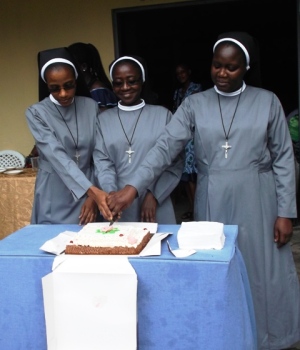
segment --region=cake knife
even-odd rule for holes
[[[109,226],[112,226],[117,219],[118,217],[118,215],[114,215],[116,216],[113,216],[112,220],[110,221]]]

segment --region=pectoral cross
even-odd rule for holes
[[[130,148],[126,151],[125,151],[128,155],[128,162],[131,163],[131,155],[135,152],[131,150],[131,146],[128,147]]]
[[[223,144],[222,147],[223,149],[224,147],[225,153],[225,158],[229,157],[228,156],[228,151],[231,147],[228,143],[227,139],[224,146]]]
[[[76,150],[75,156],[77,165],[79,165],[79,161],[80,155],[77,149]]]

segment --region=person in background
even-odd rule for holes
[[[25,159],[25,168],[31,168],[32,166],[31,162],[31,158],[36,157],[38,157],[38,152],[36,146],[37,145],[34,145],[29,154]]]
[[[189,206],[188,210],[180,217],[184,220],[193,220],[194,216],[194,204],[196,187],[197,177],[197,170],[195,161],[194,148],[194,141],[192,138],[187,144],[185,148],[185,161],[181,182],[183,185],[188,198]],[[192,72],[189,66],[184,63],[176,64],[175,71],[176,78],[180,85],[180,87],[175,90],[173,98],[173,107],[172,112],[175,113],[178,108],[187,96],[202,91],[202,87],[200,83],[196,83],[192,81]]]
[[[148,96],[145,92],[150,91],[146,87],[146,73],[144,59],[134,56],[124,56],[115,60],[110,67],[110,73],[114,91],[119,100],[118,106],[101,113],[99,119],[99,135],[101,133],[102,147],[96,151],[94,159],[99,186],[107,192],[114,192],[125,186],[145,157],[148,151],[155,145],[156,141],[163,131],[166,125],[170,121],[172,114],[169,110],[161,106],[147,104]],[[150,183],[135,201],[132,206],[123,212],[120,221],[135,222],[141,221],[174,224],[176,220],[170,194],[179,181],[182,171],[183,159],[177,158],[174,162],[157,180]]]
[[[111,219],[111,213],[106,204],[107,194],[93,185],[94,181],[93,173],[94,169],[92,158],[97,139],[96,124],[99,112],[97,104],[94,100],[90,98],[83,79],[81,79],[74,61],[66,48],[58,48],[39,52],[38,56],[39,76],[39,93],[40,101],[26,109],[26,116],[29,128],[34,138],[39,157],[39,167],[36,180],[31,224],[84,224],[95,221],[97,213],[97,204],[104,217]]]
[[[300,144],[299,129],[299,112],[298,108],[293,110],[286,116],[286,117],[291,137],[293,145],[294,152],[295,158],[298,164],[300,164],[300,147],[299,142]]]
[[[296,187],[297,209],[298,214],[299,212],[300,205],[299,192],[299,175],[300,153],[300,147],[299,126],[299,112],[298,108],[296,108],[291,111],[286,117],[286,118],[292,141],[293,148],[294,152],[295,162],[295,167]],[[294,226],[298,225],[299,221],[297,216],[297,218],[293,220],[293,224]]]
[[[198,173],[198,183],[195,202],[195,219],[201,221],[214,221],[238,225],[238,246],[241,251],[247,268],[254,306],[259,350],[274,349],[285,349],[300,340],[300,291],[298,277],[289,243],[293,233],[292,219],[297,217],[296,209],[294,156],[291,139],[283,108],[277,96],[272,92],[246,83],[252,69],[259,66],[255,39],[245,32],[228,32],[220,35],[213,48],[213,56],[211,66],[211,77],[215,87],[197,94],[191,95],[184,100],[157,142],[122,190],[108,196],[108,204],[113,213],[122,211],[153,181],[166,169],[190,139],[194,137],[196,158]]]
[[[71,53],[76,60],[84,77],[85,81],[90,92],[91,96],[98,104],[100,110],[104,110],[108,108],[111,108],[117,105],[117,99],[115,95],[112,90],[112,86],[108,78],[105,73],[102,63],[100,55],[96,47],[89,43],[75,42],[77,43],[70,44],[68,48]]]

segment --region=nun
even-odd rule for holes
[[[119,100],[118,105],[101,113],[98,125],[102,143],[101,147],[95,151],[95,166],[99,186],[109,193],[121,189],[131,179],[148,152],[155,144],[167,124],[171,119],[172,113],[164,107],[147,103],[149,99],[147,84],[147,71],[145,62],[141,57],[133,56],[123,56],[110,63],[110,76],[112,80],[113,90]],[[181,154],[174,161],[171,166],[162,173],[157,180],[152,182],[135,200],[132,206],[123,212],[119,221],[126,222],[155,222],[161,224],[177,224],[172,201],[170,195],[179,182],[183,167],[183,158]]]
[[[220,35],[213,48],[213,56],[211,66],[211,77],[215,87],[187,97],[180,106],[157,142],[122,190],[108,197],[108,203],[111,210],[119,212],[125,209],[140,192],[164,170],[184,147],[189,139],[194,138],[196,163],[198,171],[194,216],[196,220],[221,222],[227,225],[234,224],[239,226],[238,245],[242,253],[247,268],[254,305],[257,329],[258,349],[285,349],[300,340],[300,295],[299,282],[289,242],[291,238],[293,229],[291,218],[297,218],[296,208],[294,158],[292,144],[283,109],[279,100],[273,92],[260,88],[258,69],[259,65],[257,44],[250,34],[242,32],[230,32]]]
[[[78,73],[79,71],[66,48],[58,48],[38,52],[39,80],[39,102],[29,107],[26,111],[26,117],[29,128],[34,138],[39,157],[39,167],[35,187],[31,224],[84,224],[95,221],[99,209],[105,218],[110,219],[111,214],[106,204],[106,193],[94,186],[94,179],[93,154],[96,144],[96,125],[99,112],[98,105],[90,96],[83,79]]]

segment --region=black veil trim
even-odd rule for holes
[[[78,75],[76,82],[76,91],[75,95],[80,96],[91,97],[89,90],[86,85],[84,78],[78,65],[69,51],[67,47],[60,47],[62,48],[57,48],[46,50],[39,52],[37,57],[38,63],[38,73],[39,79],[38,77],[39,93],[39,102],[50,95],[47,85],[41,77],[41,69],[49,60],[57,58],[62,58],[68,60],[73,63],[77,71]]]

